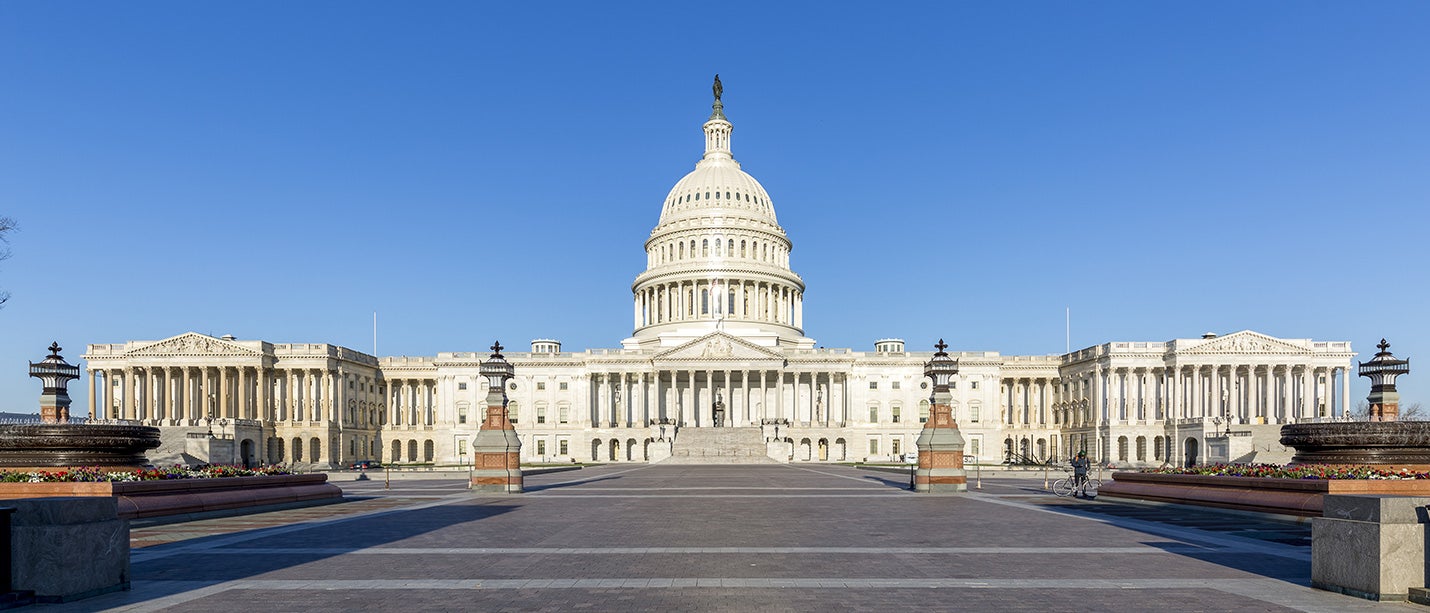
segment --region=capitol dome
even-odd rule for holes
[[[802,333],[803,280],[789,268],[790,240],[779,225],[770,196],[755,178],[743,171],[730,150],[730,136],[734,127],[725,116],[720,98],[723,88],[716,76],[712,114],[702,127],[705,134],[705,152],[692,171],[679,180],[666,196],[657,224],[646,241],[647,269],[633,282],[635,333],[622,344],[628,348],[677,346],[717,331],[765,346],[813,347],[814,342]]]

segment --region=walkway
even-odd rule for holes
[[[212,535],[136,549],[133,554],[133,590],[42,610],[232,611],[235,602],[256,610],[596,610],[937,610],[989,608],[1038,611],[1290,611],[1424,610],[1413,605],[1373,603],[1308,588],[1309,548],[1104,513],[1041,495],[1031,480],[985,480],[983,490],[966,495],[912,495],[899,475],[832,466],[641,466],[625,465],[533,476],[527,482],[530,493],[516,496],[473,496],[452,480],[401,481],[385,493],[381,481],[339,483],[351,493],[374,495],[372,501],[319,507],[331,516],[306,509],[273,513],[264,527],[235,533],[216,528],[241,518],[214,519]],[[193,523],[144,528],[137,533],[195,532]],[[287,512],[296,524],[273,520]]]

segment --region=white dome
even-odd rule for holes
[[[676,183],[665,199],[658,225],[662,226],[682,218],[708,216],[712,214],[743,217],[775,225],[778,223],[770,197],[761,184],[750,175],[743,171],[735,160],[726,158],[702,159],[693,170]]]
[[[666,196],[658,223],[645,243],[647,267],[632,283],[635,331],[622,345],[630,349],[679,346],[718,331],[763,346],[814,347],[814,341],[802,334],[803,281],[790,267],[791,241],[779,225],[769,195],[759,182],[743,171],[729,149],[733,125],[725,118],[719,98],[721,88],[717,78],[712,116],[704,123],[705,152],[695,169],[679,180]]]

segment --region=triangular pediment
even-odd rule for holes
[[[128,356],[259,356],[261,353],[232,342],[193,332],[180,335],[142,346],[127,352]]]
[[[719,362],[784,361],[784,356],[776,351],[721,332],[715,332],[658,354],[652,359],[660,361],[703,362]]]
[[[1311,353],[1310,349],[1294,342],[1280,339],[1248,330],[1208,340],[1186,348],[1178,348],[1177,354],[1261,354],[1265,355],[1286,354],[1306,354]]]

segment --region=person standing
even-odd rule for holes
[[[1085,489],[1088,479],[1088,473],[1090,464],[1085,451],[1079,451],[1076,457],[1072,462],[1074,485],[1077,497],[1085,497]]]

